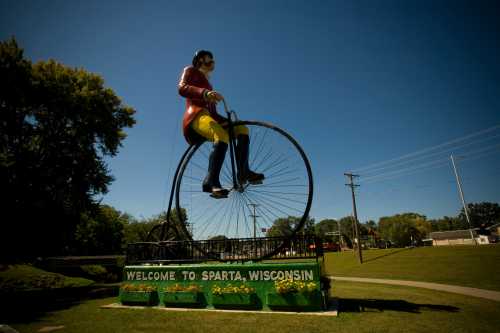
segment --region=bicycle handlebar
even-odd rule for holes
[[[228,117],[228,120],[232,122],[238,121],[238,119],[236,113],[234,111],[230,110],[225,100],[226,99],[222,99],[224,106],[225,111]],[[235,116],[234,117],[234,119],[231,118],[231,115]]]

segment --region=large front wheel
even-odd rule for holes
[[[302,228],[308,216],[313,196],[313,180],[310,164],[304,152],[297,142],[286,132],[270,124],[252,121],[240,121],[233,126],[244,125],[249,129],[250,143],[249,164],[251,170],[266,175],[262,184],[249,184],[235,188],[231,170],[231,161],[228,150],[220,176],[221,185],[231,191],[226,199],[215,199],[202,191],[202,183],[208,168],[208,161],[212,148],[212,143],[207,141],[191,147],[182,164],[177,181],[175,196],[177,215],[186,217],[186,223],[182,224],[185,234],[194,240],[248,238],[257,238],[269,236],[283,236],[291,238]],[[259,249],[252,257],[263,259],[271,256],[283,249],[287,242],[284,240]]]

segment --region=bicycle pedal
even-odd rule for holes
[[[211,197],[215,199],[221,199],[228,198],[228,195],[220,194],[216,195],[212,193],[211,192],[210,197]]]

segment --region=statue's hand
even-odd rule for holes
[[[209,91],[207,94],[207,99],[209,102],[216,103],[224,99],[222,95],[219,93],[215,91]]]

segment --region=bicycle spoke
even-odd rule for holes
[[[300,177],[294,177],[289,179],[281,180],[271,183],[264,183],[262,186],[262,187],[275,185],[282,184],[288,184],[288,183],[293,181],[300,180]]]
[[[221,209],[215,209],[215,213],[211,216],[210,217],[205,219],[206,220],[205,225],[200,235],[204,235],[207,230],[208,227],[215,221],[217,221],[216,216],[223,212],[222,211]],[[202,211],[201,214],[202,216],[206,214],[206,212]]]
[[[254,155],[254,157],[251,162],[252,166],[254,164],[255,160],[256,157],[260,155],[261,151],[261,148],[263,148],[263,144],[265,141],[265,137],[266,137],[268,132],[266,130],[263,136],[262,135],[262,139],[261,141],[258,149]]]
[[[262,166],[261,170],[264,172],[268,171],[273,168],[282,164],[288,160],[289,159],[283,158],[281,155],[274,160],[271,163],[270,161],[268,166]]]
[[[267,191],[259,189],[258,192],[261,193],[261,192],[264,193],[278,194],[291,195],[306,196],[309,194],[307,193],[301,193],[289,192],[285,192]]]
[[[265,196],[276,199],[284,200],[288,202],[288,201],[298,203],[302,205],[306,203],[303,201],[299,201],[294,199],[282,197],[272,194],[264,193],[261,191],[250,191],[250,192],[262,195],[263,196]]]
[[[274,200],[264,196],[264,195],[257,192],[253,192],[252,194],[259,196],[261,196],[263,200],[267,201],[288,209],[293,210],[299,213],[302,213],[302,210],[289,206]],[[276,207],[274,207],[278,210],[282,212],[284,212]],[[287,214],[289,213],[284,213]]]
[[[200,181],[200,185],[202,180],[201,179],[201,178],[192,177],[190,176],[184,175],[184,177],[192,180]]]
[[[269,179],[282,177],[283,175],[287,175],[295,173],[297,173],[299,170],[296,169],[287,171],[285,173],[285,170],[290,169],[287,167],[285,168],[283,168],[276,172],[267,176],[266,174],[266,179],[269,180]]]
[[[252,215],[253,212],[251,211],[249,207],[251,203],[252,202],[249,202],[243,193],[241,196],[241,200],[243,201],[244,208],[245,206],[248,211],[248,216]],[[257,219],[255,217],[256,225],[259,226],[259,230],[261,229],[260,225]],[[247,219],[247,215],[245,213],[245,223],[248,225]],[[256,206],[256,213],[258,208]],[[252,229],[253,231],[253,228]]]
[[[267,217],[271,224],[272,225],[275,223],[273,222],[277,219],[288,216],[287,215],[285,212],[285,215],[280,217],[281,216],[276,215],[273,211],[268,208],[268,203],[266,203],[266,202],[256,198],[252,195],[247,193],[248,197],[252,197],[252,201],[255,201],[269,213],[275,217],[275,218],[276,219],[274,220],[268,217]],[[271,206],[270,204],[271,208],[274,208]]]

